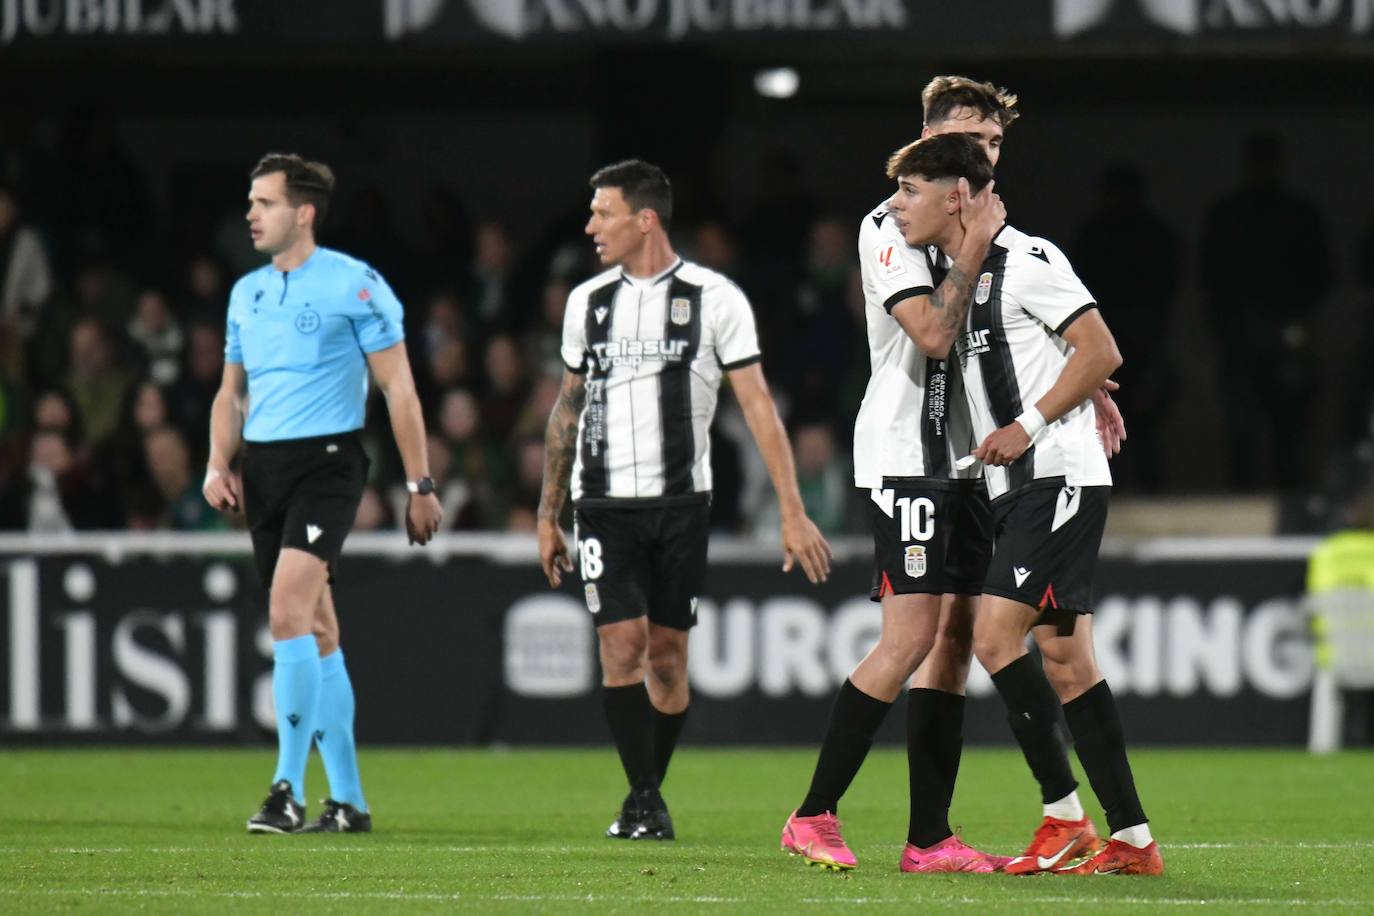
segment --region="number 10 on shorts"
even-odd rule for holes
[[[928,541],[934,536],[935,508],[933,501],[927,497],[903,497],[893,500],[893,490],[884,490],[878,503],[889,517],[893,517],[895,512],[899,520],[900,538],[903,542],[914,541]],[[887,510],[889,506],[893,507],[892,511]]]

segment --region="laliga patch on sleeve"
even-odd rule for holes
[[[906,270],[902,257],[896,243],[885,243],[874,250],[874,255],[879,276],[886,280],[905,274]]]

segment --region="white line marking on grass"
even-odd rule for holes
[[[381,844],[360,846],[303,845],[288,840],[286,845],[272,847],[273,855],[294,851],[314,853],[321,852],[394,852],[411,853],[419,851],[429,851],[447,853],[506,853],[515,848],[528,849],[528,846],[520,845],[479,847],[471,846],[442,846]],[[135,853],[182,854],[228,852],[237,853],[247,850],[256,851],[255,846],[216,846],[198,847],[58,847],[43,849],[31,847],[0,847],[0,855],[9,854],[13,855],[38,853],[58,855],[75,854],[120,854]]]
[[[29,891],[12,888],[0,888],[0,895],[13,897],[42,896],[231,899],[377,900],[431,902],[473,901],[551,903],[678,903],[734,905],[776,903],[777,897],[667,896],[640,895],[636,896],[586,894],[582,895],[517,895],[389,891],[291,891],[271,892],[249,891],[199,891],[188,889],[43,888]],[[1201,906],[1232,905],[1249,906],[1374,908],[1374,899],[1350,900],[1343,899],[1203,898],[1101,897],[1062,895],[1018,896],[1014,899],[1017,904],[1052,904]],[[987,904],[994,901],[976,897],[951,898],[932,895],[913,894],[908,896],[847,898],[800,898],[795,903],[817,906],[930,903]]]
[[[492,844],[480,846],[468,846],[378,843],[374,845],[335,845],[331,844],[305,845],[295,840],[272,846],[273,855],[294,852],[373,853],[508,854],[512,849],[553,854],[570,854],[575,851],[568,847],[533,847],[523,844]],[[60,847],[44,848],[10,846],[0,848],[0,855],[43,854],[58,855],[81,854],[126,854],[130,853],[181,854],[257,851],[256,845],[210,845],[199,847]],[[1350,849],[1374,849],[1374,841],[1352,841],[1345,842],[1310,843],[1306,842],[1231,842],[1159,843],[1164,850],[1291,849],[1329,850]]]

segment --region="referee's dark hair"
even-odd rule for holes
[[[312,230],[317,232],[325,220],[335,185],[335,176],[329,166],[321,162],[311,161],[293,153],[268,153],[260,159],[250,174],[251,179],[278,172],[284,173],[288,201],[296,208],[308,203],[314,206],[315,213],[312,223]]]
[[[671,185],[665,173],[657,166],[638,159],[630,159],[605,166],[593,174],[589,183],[593,189],[606,188],[618,188],[633,212],[648,209],[654,210],[665,231],[671,223],[673,208],[673,198]]]
[[[956,109],[967,107],[975,111],[984,119],[996,119],[1004,131],[1019,115],[1017,109],[1018,97],[1007,90],[988,82],[978,82],[964,76],[947,75],[934,77],[922,91],[922,99],[925,125],[946,121]]]
[[[970,191],[976,195],[993,179],[993,168],[982,146],[970,136],[962,133],[945,133],[915,141],[894,152],[888,160],[886,174],[890,179],[917,176],[929,181],[964,178],[968,179]]]

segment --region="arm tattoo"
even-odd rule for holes
[[[939,314],[939,319],[942,329],[947,332],[956,332],[963,326],[972,295],[972,284],[970,276],[956,265],[951,265],[945,279],[930,297],[931,305]]]
[[[546,431],[546,451],[543,486],[538,513],[539,518],[557,519],[567,496],[573,462],[578,442],[578,426],[586,394],[585,381],[579,378],[562,389],[550,416]]]

